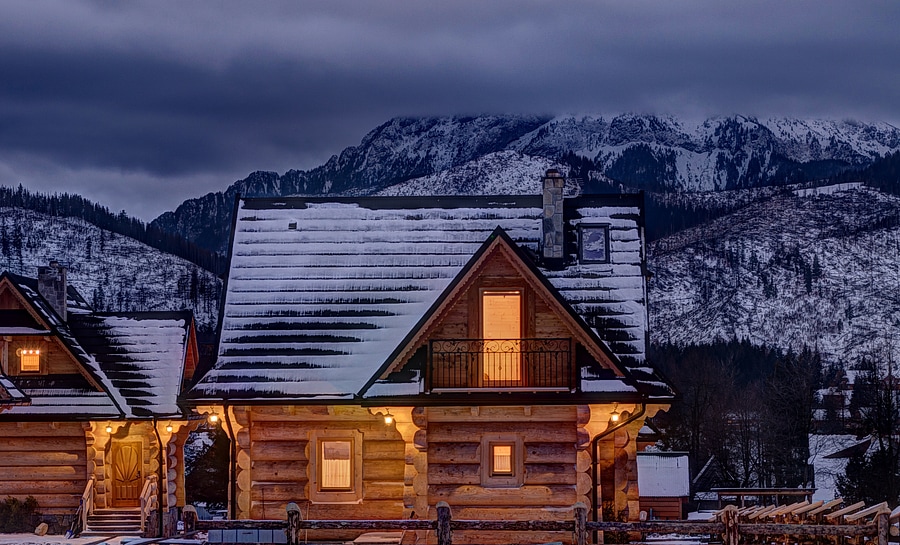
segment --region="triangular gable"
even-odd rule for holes
[[[46,330],[32,333],[53,338],[57,346],[65,352],[74,364],[79,373],[98,394],[103,394],[117,413],[124,414],[123,407],[124,403],[113,394],[111,385],[106,377],[101,374],[99,369],[84,349],[80,346],[57,313],[39,294],[36,287],[29,285],[28,279],[4,271],[0,276],[0,293],[5,292],[12,296],[38,325]],[[90,402],[96,405],[97,400]]]
[[[572,334],[575,340],[583,345],[594,359],[604,368],[613,371],[617,377],[629,377],[627,371],[601,339],[585,324],[562,298],[557,291],[501,227],[497,227],[465,266],[461,270],[415,327],[410,332],[384,364],[360,391],[361,397],[376,382],[401,369],[420,345],[427,340],[439,326],[441,320],[450,309],[459,302],[495,258],[505,258],[514,268],[524,282],[546,303]]]

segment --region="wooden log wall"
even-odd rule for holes
[[[643,424],[643,419],[639,419],[600,440],[599,451],[600,494],[603,520],[612,521],[638,521],[640,510],[636,457],[638,432]]]
[[[31,495],[37,500],[41,513],[51,515],[72,515],[77,508],[87,482],[87,466],[85,433],[81,423],[27,422],[1,422],[0,427],[0,473],[0,498],[12,497],[22,500]]]
[[[368,519],[401,518],[410,512],[404,508],[405,476],[407,472],[406,445],[399,428],[411,426],[407,408],[407,417],[392,424],[385,424],[382,418],[371,414],[364,408],[352,406],[256,406],[236,408],[234,412],[237,440],[237,454],[238,518],[265,519],[284,519],[288,502],[297,502],[304,519]],[[362,496],[358,503],[325,503],[310,501],[310,459],[315,453],[310,451],[311,431],[356,431],[362,436]],[[348,540],[360,535],[359,531],[322,530],[308,532],[307,540]],[[391,413],[402,417],[404,410],[391,408]]]
[[[140,441],[142,445],[141,474],[143,479],[151,475],[159,475],[159,450],[152,422],[109,422],[113,429],[112,433],[108,433],[104,430],[108,422],[99,421],[86,424],[82,433],[87,445],[87,474],[95,476],[95,507],[100,508],[115,506],[112,491],[112,483],[111,450],[113,441]],[[165,486],[165,475],[160,485]]]
[[[438,503],[445,500],[453,509],[455,518],[465,519],[536,520],[571,520],[573,516],[572,505],[579,501],[589,501],[590,481],[590,458],[585,449],[584,436],[578,430],[585,415],[575,406],[508,406],[504,407],[451,407],[426,409],[427,427],[423,430],[427,447],[427,499],[430,511],[426,517],[433,517]],[[482,439],[487,434],[514,435],[522,440],[524,476],[522,485],[505,487],[488,485],[482,482]],[[507,532],[480,532],[476,534],[454,533],[454,543],[517,543],[560,541],[571,542],[571,535],[564,532],[530,532],[512,536]]]

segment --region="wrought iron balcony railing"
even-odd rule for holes
[[[520,339],[432,339],[429,345],[429,361],[426,377],[426,387],[428,391],[470,390],[475,389],[504,390],[511,389],[546,390],[573,390],[576,385],[575,369],[573,363],[571,338],[524,338]]]

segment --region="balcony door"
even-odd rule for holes
[[[482,349],[482,376],[484,387],[513,387],[522,385],[522,350],[521,352],[523,298],[521,289],[483,289],[481,293]]]

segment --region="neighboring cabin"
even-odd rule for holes
[[[571,519],[576,501],[593,506],[593,515],[637,519],[640,511],[635,441],[645,419],[672,402],[673,390],[646,361],[647,315],[643,203],[641,194],[564,198],[564,178],[549,170],[542,197],[305,198],[241,199],[237,204],[216,364],[186,396],[198,411],[220,415],[234,443],[229,505],[232,517],[244,519],[284,519],[287,502],[298,502],[306,519],[434,518],[436,503],[447,500],[458,519]],[[456,532],[454,542],[571,541],[571,535],[537,533],[468,535]],[[360,532],[310,532],[308,539],[348,539]]]
[[[637,453],[637,467],[641,509],[646,512],[649,519],[669,519],[680,520],[685,518],[685,510],[690,497],[690,479],[688,453],[682,452],[643,451]]]
[[[41,512],[51,524],[51,532],[65,531],[74,518],[84,492],[95,509],[140,506],[139,496],[147,480],[161,482],[163,509],[173,524],[177,506],[184,505],[184,473],[182,447],[190,429],[195,426],[176,402],[179,394],[191,378],[197,363],[197,344],[191,312],[94,313],[75,289],[67,284],[66,269],[54,261],[39,270],[37,279],[4,272],[0,277],[0,439],[0,498],[35,496]]]

